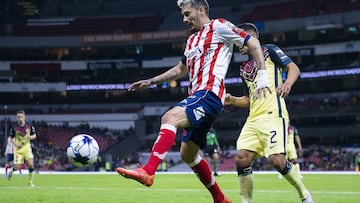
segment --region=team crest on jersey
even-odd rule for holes
[[[255,79],[257,71],[256,63],[252,58],[251,60],[244,62],[240,67],[240,76],[246,80],[251,81],[251,83]]]

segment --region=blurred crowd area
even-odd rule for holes
[[[93,136],[98,143],[100,150],[99,161],[94,165],[105,164],[105,160],[102,159],[105,153],[110,149],[134,133],[134,129],[130,128],[126,130],[117,130],[99,127],[91,127],[86,123],[76,126],[69,126],[65,123],[62,125],[49,125],[44,121],[37,122],[33,121],[33,124],[36,128],[37,139],[31,142],[35,163],[35,168],[38,170],[63,171],[68,171],[76,169],[69,161],[66,154],[66,148],[68,143],[72,137],[78,134],[87,134]],[[0,160],[1,166],[5,164],[4,150],[5,150],[6,141],[3,135],[0,138],[1,147],[1,153]],[[89,170],[87,167],[82,170]]]

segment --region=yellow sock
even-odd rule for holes
[[[34,174],[33,172],[29,172],[29,183],[32,183],[33,182],[33,178]]]
[[[293,165],[295,166],[295,167],[298,172],[300,177],[301,177],[300,172],[300,165],[301,164],[297,163]]]
[[[359,166],[357,164],[355,167],[355,171],[358,172],[359,172]]]
[[[244,203],[252,203],[253,184],[253,174],[249,174],[245,176],[239,176],[240,194],[241,198],[241,202]]]
[[[296,188],[301,199],[302,199],[308,196],[309,192],[308,191],[305,187],[302,181],[301,181],[299,173],[296,167],[295,168],[293,164],[289,172],[285,175],[284,176],[285,179]]]

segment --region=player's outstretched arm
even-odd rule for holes
[[[130,91],[134,91],[136,90],[150,87],[151,85],[158,84],[163,82],[167,82],[178,79],[182,77],[187,73],[187,69],[185,65],[180,61],[179,62],[176,66],[175,66],[163,73],[152,78],[144,80],[137,81],[131,84],[128,90]]]
[[[249,48],[249,53],[254,59],[258,68],[257,74],[258,76],[257,86],[255,96],[256,98],[260,98],[262,94],[265,98],[266,96],[266,91],[268,91],[271,95],[271,89],[270,91],[269,85],[264,58],[261,46],[259,40],[254,37],[252,37],[248,40],[247,44]]]
[[[227,93],[225,99],[225,105],[231,105],[244,108],[248,108],[250,105],[250,100],[248,96],[237,97],[232,95],[229,93]]]

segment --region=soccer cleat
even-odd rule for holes
[[[30,187],[35,187],[35,185],[31,182],[29,182],[28,185]]]
[[[306,198],[302,199],[302,203],[315,203],[315,201],[313,199],[311,192],[309,192],[309,194]]]
[[[213,175],[216,176],[222,176],[216,172],[215,171]]]
[[[13,174],[13,168],[10,168],[8,172],[8,177],[7,175],[8,180],[10,180]]]
[[[225,197],[224,197],[223,201],[220,202],[223,203],[232,203],[232,202],[229,198]]]
[[[148,175],[146,171],[142,168],[140,167],[136,169],[130,170],[125,169],[120,167],[116,168],[116,170],[119,174],[126,178],[129,178],[135,180],[144,185],[149,187],[153,184],[154,180],[154,175]]]

